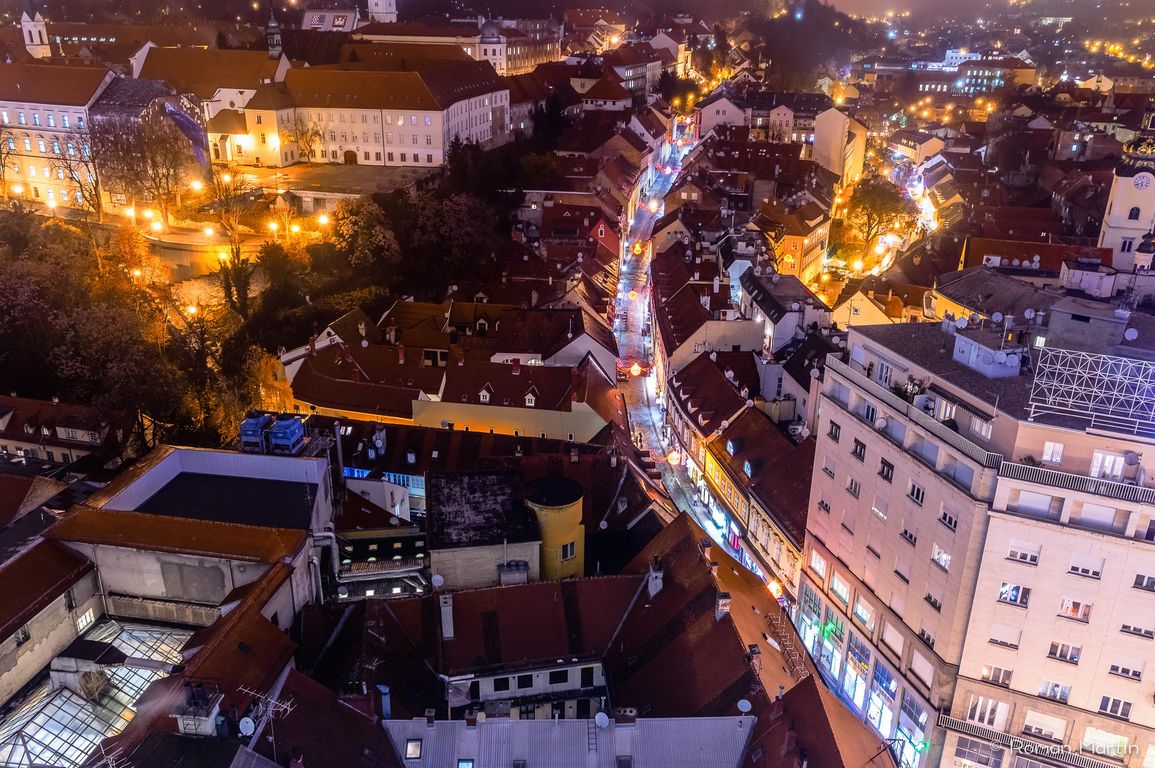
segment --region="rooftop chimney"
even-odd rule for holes
[[[652,598],[661,591],[663,586],[664,572],[660,559],[655,556],[650,566],[648,577],[647,588],[649,597]]]
[[[436,717],[436,710],[433,708],[427,708],[425,711],[425,718],[427,726],[431,727],[434,725]]]
[[[477,710],[471,709],[466,712],[464,717],[467,727],[473,728],[477,726],[478,718]]]
[[[719,567],[719,563],[716,561],[710,561],[709,566],[710,571],[712,575],[717,575]]]
[[[521,366],[520,359],[516,358],[511,360],[512,368],[512,375],[519,376],[521,371]]]
[[[699,540],[699,546],[705,561],[710,562],[712,544],[710,539],[705,537]]]
[[[397,349],[397,361],[399,365],[405,365],[405,349],[403,345],[399,345]]]
[[[439,596],[439,601],[441,617],[442,635],[442,640],[452,640],[454,636],[453,603],[453,595],[444,593]]]
[[[729,614],[731,606],[731,595],[727,592],[718,592],[716,599],[715,619],[719,620],[725,615]]]

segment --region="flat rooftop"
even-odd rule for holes
[[[467,472],[430,474],[426,482],[429,543],[430,550],[477,546],[487,546],[540,540],[540,532],[535,516],[524,503],[519,473],[504,472]]]
[[[306,529],[310,527],[312,512],[318,489],[315,483],[267,479],[258,479],[191,472],[180,472],[134,510],[150,514],[268,527]]]

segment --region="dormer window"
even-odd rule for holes
[[[531,394],[527,394],[525,397],[525,403],[526,407],[530,407],[531,408],[535,407],[536,398]]]
[[[26,434],[33,434],[35,430],[34,426],[30,424],[24,424],[24,430]]]
[[[752,464],[748,461],[743,462],[743,471],[747,477],[752,477]]]
[[[734,456],[736,450],[736,446],[732,440],[727,440],[726,445],[726,451],[730,456]]]
[[[488,391],[483,390],[479,392],[479,401],[482,403],[489,403],[490,399],[490,395]]]

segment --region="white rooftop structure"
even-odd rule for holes
[[[621,718],[616,721],[600,714],[593,720],[524,720],[501,717],[479,718],[473,726],[462,720],[430,722],[424,718],[385,721],[385,726],[406,768],[440,768],[464,766],[475,768],[506,768],[523,765],[539,768],[682,768],[726,768],[739,766],[756,721],[750,716],[677,718]]]

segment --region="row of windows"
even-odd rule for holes
[[[57,127],[57,121],[55,113],[47,112],[42,122],[40,112],[32,111],[31,116],[31,125],[36,126]],[[60,114],[60,128],[70,129],[74,121],[77,129],[85,129],[85,118],[80,115],[72,116],[68,114]],[[27,113],[20,109],[16,114],[16,124],[21,125],[29,125]],[[11,124],[10,114],[8,110],[0,110],[0,123],[7,125]]]

